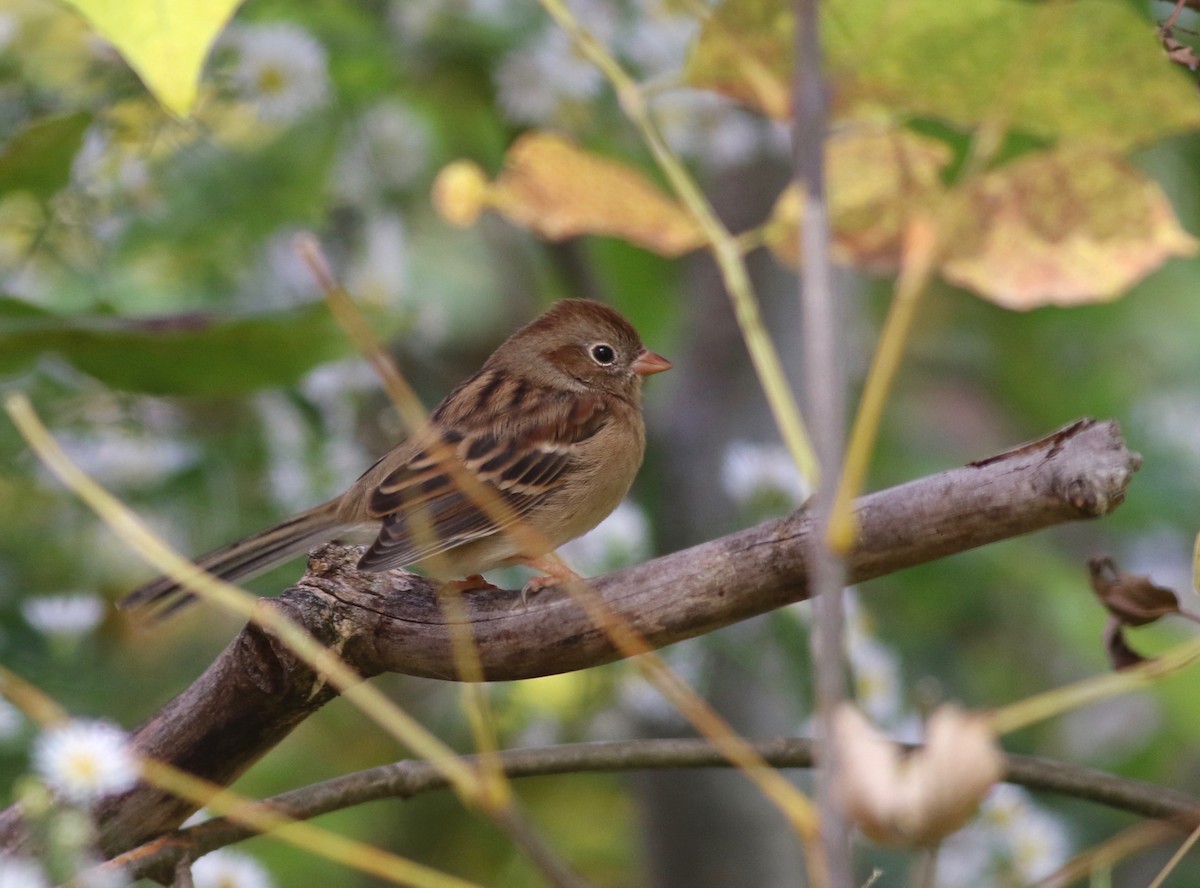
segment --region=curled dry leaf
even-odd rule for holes
[[[664,256],[676,257],[702,246],[706,239],[691,215],[635,169],[581,149],[562,136],[535,131],[522,137],[509,148],[506,166],[494,182],[488,183],[477,166],[462,161],[448,166],[439,175],[434,191],[435,206],[449,222],[462,225],[473,223],[483,205],[491,206],[515,223],[553,241],[588,234],[618,237]]]
[[[1124,625],[1115,617],[1110,616],[1106,624],[1104,636],[1105,649],[1114,670],[1121,670],[1137,666],[1150,660],[1138,653],[1129,646],[1124,635]]]
[[[790,8],[773,0],[727,0],[717,5],[706,17],[699,37],[687,60],[686,79],[690,85],[720,92],[777,119],[787,119],[791,113],[789,85],[793,67],[793,18]]]
[[[952,157],[947,144],[898,127],[877,127],[849,130],[828,140],[826,149],[827,185],[834,260],[852,266],[880,272],[893,272],[899,267],[904,232],[914,212],[928,211],[942,196],[941,173]],[[769,224],[770,248],[779,260],[792,266],[799,264],[799,228],[802,218],[802,193],[798,184],[792,182],[778,199]]]
[[[1130,574],[1121,570],[1109,555],[1090,558],[1088,563],[1093,591],[1112,617],[1123,625],[1140,626],[1153,622],[1166,615],[1180,613],[1180,606],[1176,593],[1171,589],[1153,584],[1147,576]]]
[[[954,192],[956,231],[949,240],[942,270],[945,278],[1003,306],[1015,309],[1027,309],[1050,304],[1069,305],[1114,299],[1169,258],[1195,255],[1198,242],[1180,227],[1167,198],[1155,183],[1118,157],[1087,148],[1066,146],[1027,155],[966,183]]]
[[[961,827],[973,815],[987,791],[1003,776],[1003,763],[990,724],[985,718],[949,705],[938,708],[928,722],[926,745],[907,756],[868,722],[861,712],[850,704],[842,704],[835,717],[833,738],[842,764],[838,776],[840,792],[849,818],[871,839],[882,844],[898,846],[930,846]]]

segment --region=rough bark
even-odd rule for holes
[[[1069,521],[1104,516],[1119,504],[1140,458],[1126,449],[1116,423],[1082,420],[1041,440],[978,462],[867,496],[858,502],[859,545],[846,561],[851,582],[858,582],[992,542]],[[802,511],[591,581],[595,592],[656,648],[692,637],[805,598],[805,539],[810,527]],[[259,628],[250,624],[190,687],[135,732],[137,750],[219,784],[228,784],[335,694],[328,686]],[[410,573],[360,574],[354,568],[358,550],[328,545],[312,554],[306,575],[277,599],[264,599],[261,606],[282,608],[366,678],[389,671],[454,680],[451,634],[431,583]],[[619,659],[619,652],[565,591],[547,588],[523,606],[514,592],[499,591],[466,595],[465,610],[488,680],[512,680],[581,669]],[[96,811],[102,849],[111,856],[179,825],[195,807],[144,784],[102,803]],[[27,841],[18,808],[0,813],[0,849],[14,850]]]

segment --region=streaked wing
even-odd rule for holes
[[[422,447],[407,463],[391,472],[370,494],[370,515],[383,521],[379,536],[360,562],[362,569],[379,570],[416,563],[465,543],[495,534],[526,516],[553,495],[576,458],[576,445],[596,434],[610,418],[603,399],[562,392],[561,397],[537,398],[536,409],[508,415],[484,430],[446,429],[441,432],[443,447]],[[490,509],[460,487],[444,461],[449,453],[499,501]]]

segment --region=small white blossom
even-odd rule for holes
[[[0,13],[0,53],[3,53],[8,47],[16,42],[21,30],[21,26],[20,22],[15,14],[11,12]]]
[[[1,856],[0,861],[0,888],[50,888],[50,882],[40,865],[34,859],[18,856]]]
[[[241,97],[252,104],[263,121],[285,124],[296,121],[306,113],[328,102],[330,89],[325,48],[303,28],[291,23],[277,22],[268,24],[244,25],[231,32],[228,39],[239,51],[238,61],[232,73],[233,84]]]
[[[28,623],[44,635],[70,640],[79,639],[94,630],[102,620],[105,608],[104,602],[99,596],[88,594],[66,594],[38,597],[22,602],[22,613]]]
[[[699,33],[700,27],[699,21],[694,17],[676,14],[657,5],[629,23],[619,36],[620,49],[641,71],[645,77],[662,77],[680,71],[685,63],[688,48]]]
[[[157,435],[135,435],[119,428],[113,428],[85,435],[65,434],[59,437],[61,445],[71,458],[88,474],[107,485],[121,487],[134,487],[152,484],[193,464],[196,459],[196,449],[191,445],[172,437]]]
[[[862,636],[848,645],[850,667],[854,677],[855,695],[862,708],[875,723],[888,727],[903,714],[901,680],[898,656],[874,637]]]
[[[1026,790],[1011,784],[997,784],[981,804],[979,815],[969,827],[949,837],[943,844],[938,857],[937,885],[941,888],[959,888],[964,885],[999,885],[1036,883],[1063,865],[1071,855],[1071,842],[1063,821],[1038,805]]]
[[[254,858],[246,854],[227,850],[216,850],[202,857],[192,865],[192,874],[195,888],[273,888],[274,883],[265,867]]]
[[[116,725],[101,721],[72,720],[63,725],[49,729],[36,738],[33,750],[33,767],[52,789],[71,801],[86,803],[130,789],[137,781],[139,770],[136,757],[130,747],[128,735]]]
[[[586,574],[593,574],[645,560],[650,553],[650,533],[648,520],[641,508],[631,501],[625,500],[595,528],[583,536],[564,545],[561,550],[568,563],[575,565]]]
[[[366,203],[383,188],[405,188],[426,170],[430,161],[430,131],[425,120],[404,103],[391,100],[374,106],[361,117],[347,142],[340,151],[333,173],[334,188],[341,199],[354,203]]]
[[[1014,868],[1021,884],[1036,884],[1065,864],[1071,855],[1071,841],[1063,821],[1042,809],[1030,806],[1025,816],[1015,823],[1008,836],[1008,843]]]
[[[554,120],[562,102],[589,100],[598,93],[604,81],[602,74],[586,59],[580,55],[565,32],[555,29],[548,29],[532,42],[516,49],[503,60],[495,73],[499,104],[511,121],[520,123],[545,124]]]
[[[402,218],[396,213],[380,213],[370,217],[362,234],[362,240],[347,274],[347,286],[358,301],[376,305],[394,305],[407,288],[409,268],[406,232]]]
[[[291,511],[308,508],[317,498],[307,460],[308,428],[303,415],[293,402],[279,392],[262,392],[255,400],[261,419],[265,445],[270,458],[269,463],[268,481],[273,500],[283,509]]]
[[[0,697],[0,742],[11,740],[18,736],[24,723],[23,717],[18,709],[6,700]]]
[[[721,473],[722,486],[729,497],[740,506],[746,506],[762,497],[783,497],[787,503],[794,507],[801,505],[808,496],[807,487],[784,447],[739,441],[731,444],[724,455]]]
[[[716,169],[723,169],[748,163],[777,143],[772,129],[760,119],[728,98],[712,92],[695,89],[680,89],[662,93],[654,97],[652,110],[667,142],[679,153]]]

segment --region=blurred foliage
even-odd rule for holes
[[[529,127],[565,133],[583,150],[661,187],[661,177],[607,89],[530,0],[405,0],[350,3],[250,0],[212,50],[189,120],[165,112],[119,55],[74,12],[49,0],[0,0],[0,390],[25,390],[75,458],[185,551],[199,553],[338,491],[402,433],[377,386],[333,323],[290,245],[298,229],[312,229],[427,403],[441,397],[515,327],[555,297],[596,293],[618,305],[677,369],[647,387],[651,453],[634,493],[656,537],[677,537],[681,492],[667,482],[673,466],[719,465],[731,440],[776,441],[760,397],[737,388],[747,361],[731,318],[699,300],[707,259],[666,260],[608,235],[549,244],[488,212],[466,231],[444,223],[429,202],[436,172],[463,157],[502,179],[509,146]],[[1107,550],[1125,567],[1185,592],[1200,493],[1198,261],[1162,249],[1123,298],[1104,304],[1013,313],[940,282],[927,295],[889,408],[872,481],[882,487],[986,455],[1086,415],[1117,418],[1145,462],[1121,510],[1101,523],[1057,529],[881,579],[861,590],[855,636],[894,687],[888,727],[903,731],[929,703],[947,697],[981,709],[1107,669],[1101,638],[1105,616],[1088,593],[1086,557]],[[1200,105],[1193,82],[1165,62],[1141,7],[1113,0],[878,3],[849,0],[825,4],[837,122],[830,167],[847,190],[838,237],[847,264],[887,270],[908,212],[931,195],[975,181],[1088,143],[1121,169],[1124,199],[1150,188],[1184,232],[1200,232]],[[110,611],[97,630],[66,646],[33,629],[21,606],[36,596],[80,590],[115,600],[147,573],[36,465],[6,421],[0,425],[0,659],[79,713],[136,725],[193,678],[238,628],[225,617],[196,611],[144,635]],[[584,24],[654,88],[648,96],[666,135],[729,216],[794,225],[769,177],[790,161],[785,128],[707,90],[678,87],[686,58],[689,81],[776,109],[760,75],[784,78],[790,61],[790,24],[775,3],[729,0],[705,29],[675,5],[579,2],[572,5]],[[1065,758],[1195,792],[1200,788],[1192,674],[1007,738],[1008,748]],[[492,689],[506,745],[686,730],[624,665]],[[650,825],[623,778],[584,775],[524,782],[518,789],[552,842],[599,886],[645,884]],[[534,885],[528,866],[505,839],[445,794],[379,803],[325,817],[327,825],[491,885]],[[668,652],[679,671],[705,691],[735,672],[797,732],[807,721],[809,655],[804,608],[774,613],[758,635],[741,626]],[[237,786],[265,795],[399,757],[395,747],[340,700],[302,726]],[[721,506],[689,520],[692,542],[784,509],[790,494],[748,497],[699,469],[687,480]],[[465,751],[470,736],[453,687],[392,676],[380,683],[425,723]],[[857,276],[846,289],[849,363],[861,373],[890,298],[890,282]],[[282,884],[374,885],[373,881],[260,838],[249,844]],[[1076,848],[1110,835],[1127,819],[1087,806],[1041,800],[1063,817]],[[0,736],[0,786],[27,772],[28,727]],[[1046,201],[1039,206],[1070,233],[1115,211]],[[769,316],[795,302],[790,276],[760,274]],[[1130,633],[1138,651],[1162,650],[1186,630],[1162,624]],[[746,413],[715,417],[685,394],[696,377],[711,403],[736,403]],[[882,886],[903,885],[905,863],[886,855]],[[893,144],[923,146],[915,163],[888,163]],[[294,566],[255,581],[265,594],[295,578]],[[774,329],[793,370],[799,363],[792,329]],[[690,411],[704,417],[699,433],[679,418]]]

